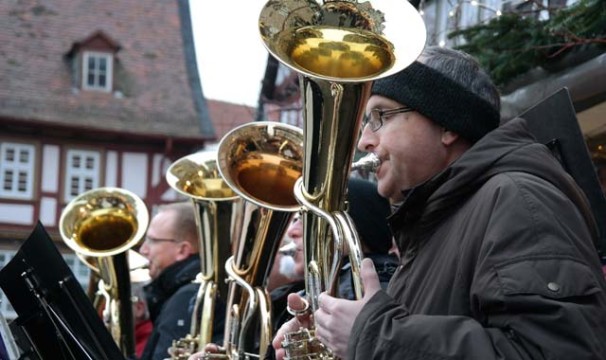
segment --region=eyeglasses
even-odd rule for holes
[[[300,213],[296,213],[292,218],[291,222],[294,223],[295,223],[301,220],[301,215]]]
[[[401,113],[411,112],[415,110],[408,107],[403,107],[399,108],[393,109],[388,110],[372,109],[369,115],[365,116],[363,123],[363,128],[368,124],[370,127],[371,131],[376,132],[382,127],[386,117]]]
[[[145,242],[149,243],[150,244],[155,244],[163,242],[169,242],[176,243],[180,241],[173,239],[154,238],[148,236],[146,237],[145,238]]]

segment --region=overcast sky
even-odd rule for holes
[[[258,29],[258,20],[261,10],[268,0],[246,0],[226,1],[190,0],[190,5],[198,65],[203,91],[206,98],[226,101],[256,107],[262,79],[264,75],[267,57],[267,52],[260,37]]]

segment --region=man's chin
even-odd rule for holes
[[[402,192],[398,190],[394,191],[390,191],[390,189],[388,188],[382,187],[380,182],[378,182],[378,194],[382,197],[386,199],[388,199],[391,204],[397,203],[403,200],[403,196]]]
[[[377,191],[379,195],[385,198],[389,199],[392,195],[388,190],[386,186],[385,181],[383,181],[380,179],[378,179],[377,182]]]
[[[157,273],[159,272],[154,269],[152,270],[150,267],[149,275],[152,280],[155,280],[158,276],[159,274]]]

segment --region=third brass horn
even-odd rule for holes
[[[271,316],[271,301],[265,287],[274,259],[282,238],[293,212],[298,211],[300,207],[292,191],[295,183],[301,176],[303,157],[303,137],[300,129],[284,124],[273,122],[253,122],[235,128],[223,137],[219,145],[218,154],[218,163],[219,169],[226,182],[244,199],[244,208],[242,220],[234,237],[234,254],[225,264],[230,281],[224,346],[225,350],[224,357],[230,359],[264,358],[273,336]]]

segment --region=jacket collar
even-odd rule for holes
[[[181,287],[188,283],[192,282],[201,270],[200,259],[198,254],[192,254],[186,259],[175,263],[168,267],[153,281],[145,287],[146,296],[152,322],[157,317],[164,302],[169,298]]]

